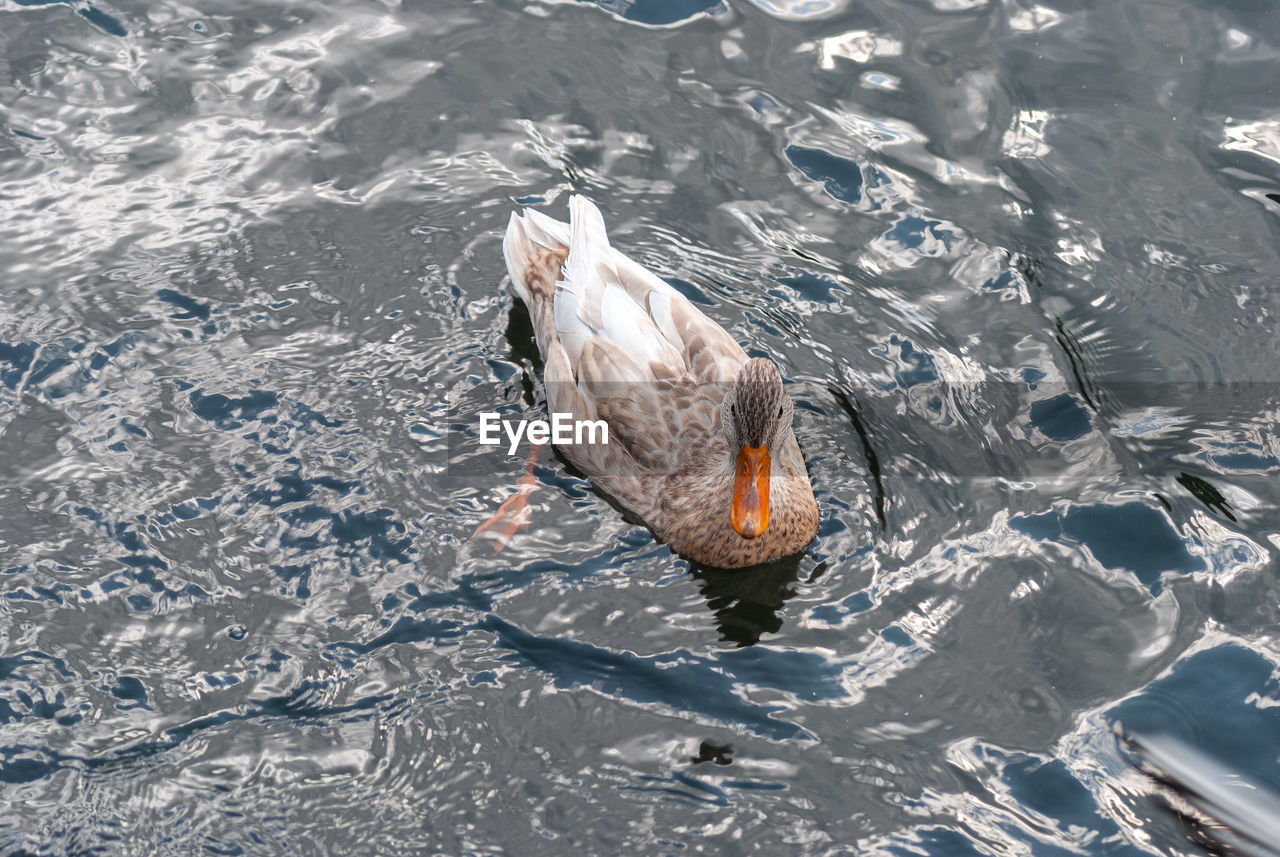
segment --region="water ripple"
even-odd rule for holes
[[[8,853],[393,853],[675,853],[692,849],[789,854],[1186,853],[1198,846],[1113,730],[1163,730],[1254,781],[1275,787],[1276,532],[1275,241],[1280,145],[1268,74],[1277,55],[1271,11],[1184,2],[1118,8],[1011,2],[583,2],[281,7],[234,0],[208,6],[0,1],[0,482],[0,846]],[[553,455],[536,466],[531,526],[499,554],[468,537],[513,489],[525,462],[475,445],[477,412],[533,417],[546,407],[530,320],[504,280],[500,233],[516,206],[560,215],[575,191],[602,206],[615,242],[707,311],[753,354],[775,358],[797,403],[797,427],[821,509],[820,536],[803,555],[735,574],[689,565]]]

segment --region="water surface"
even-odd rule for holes
[[[1021,3],[1014,0],[655,0],[584,2],[89,3],[0,0],[0,850],[13,854],[557,854],[1160,855],[1204,853],[1214,834],[1182,818],[1112,730],[1167,732],[1254,782],[1280,790],[1277,366],[1280,122],[1273,85],[1280,11],[1250,2]],[[667,279],[786,376],[823,516],[819,537],[802,556],[741,573],[689,567],[556,458],[540,463],[533,526],[498,555],[469,536],[515,487],[523,462],[472,444],[478,410],[533,417],[542,408],[529,320],[505,280],[500,234],[514,208],[534,205],[560,218],[573,191],[601,205],[615,244]]]

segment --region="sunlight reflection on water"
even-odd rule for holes
[[[1280,135],[1268,88],[1274,12],[1180,3],[1125,8],[976,2],[587,2],[278,7],[239,0],[213,6],[0,2],[0,432],[0,606],[0,842],[12,854],[386,852],[672,853],[692,847],[806,853],[1194,853],[1198,841],[1116,737],[1117,727],[1167,732],[1266,787],[1277,787],[1276,512],[1275,241]],[[572,191],[600,204],[616,246],[658,272],[754,353],[775,358],[797,403],[797,429],[823,513],[818,538],[803,555],[740,573],[690,566],[554,456],[537,465],[532,526],[499,555],[468,536],[514,488],[524,463],[471,445],[478,410],[537,416],[544,407],[529,316],[504,282],[500,233],[513,209],[532,205],[560,218]]]

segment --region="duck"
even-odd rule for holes
[[[801,552],[818,534],[819,511],[793,426],[794,406],[775,363],[764,357],[749,358],[740,343],[667,282],[610,245],[601,211],[583,195],[572,195],[567,224],[530,207],[512,214],[503,239],[503,253],[513,289],[528,309],[543,366],[543,384],[548,410],[580,421],[605,422],[604,442],[560,444],[556,449],[608,496],[642,520],[658,540],[697,564],[728,569],[752,566]]]

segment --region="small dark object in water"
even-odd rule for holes
[[[698,755],[691,758],[694,764],[711,761],[718,765],[726,766],[733,763],[733,747],[729,744],[718,744],[705,740],[700,743]]]

